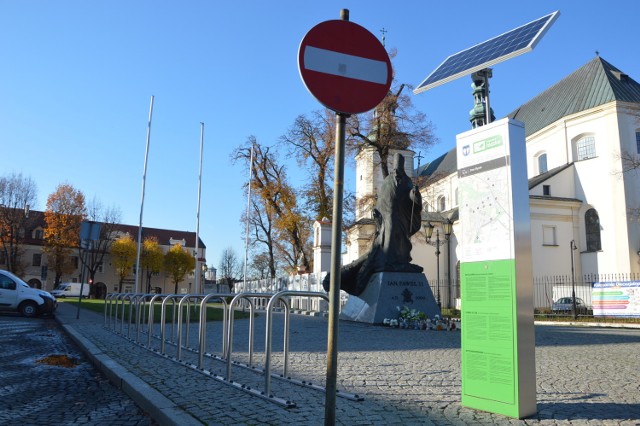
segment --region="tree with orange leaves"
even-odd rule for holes
[[[49,269],[55,272],[54,284],[58,285],[63,275],[72,273],[79,265],[72,261],[70,254],[73,248],[77,248],[79,244],[81,222],[85,219],[86,211],[84,194],[69,184],[60,184],[52,194],[48,196],[45,214],[46,227],[44,231],[44,249],[47,254]]]

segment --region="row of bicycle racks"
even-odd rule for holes
[[[106,328],[151,351],[238,389],[288,408],[296,407],[296,402],[273,395],[271,388],[271,379],[273,378],[322,392],[327,391],[323,386],[306,381],[289,377],[289,355],[291,298],[323,299],[328,302],[328,296],[321,292],[283,290],[277,293],[250,293],[169,294],[117,293],[108,294],[105,300],[104,315],[104,324]],[[241,307],[245,309],[249,305],[248,363],[233,361],[234,323],[234,312]],[[214,302],[223,308],[223,320],[221,346],[221,356],[207,352],[207,309],[211,309]],[[282,307],[284,313],[283,374],[272,373],[272,351],[274,312]],[[256,305],[266,303],[265,349],[263,368],[254,366],[254,334]],[[264,385],[262,390],[238,382],[232,379],[232,365],[264,376]],[[198,348],[189,348],[190,311],[199,305],[198,331]],[[205,358],[226,363],[225,375],[220,375],[205,369]],[[160,315],[160,335],[154,334],[155,314],[154,307],[161,304]],[[365,398],[358,395],[338,390],[335,395],[355,401],[361,401]],[[197,354],[197,364],[187,362],[183,360],[183,350]],[[168,355],[165,349],[167,344],[175,347],[175,356]],[[160,343],[159,350],[151,344],[154,339],[159,339]],[[166,314],[171,304],[171,315]],[[146,342],[140,335],[146,335]]]

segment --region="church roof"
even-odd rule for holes
[[[594,59],[509,114],[508,117],[524,122],[526,135],[529,136],[563,117],[605,104],[614,101],[640,103],[640,84],[618,69],[597,55]]]
[[[528,180],[528,188],[531,189],[542,183],[548,179],[554,176],[573,165],[573,162],[571,162],[552,169],[533,177]]]
[[[421,167],[417,171],[418,176],[425,177],[432,177],[439,179],[457,171],[457,153],[455,148],[453,149]]]
[[[600,57],[596,57],[560,81],[510,113],[508,117],[524,122],[527,137],[566,116],[614,101],[640,103],[640,84],[611,64]],[[457,171],[457,153],[455,148],[421,167],[417,170],[418,176],[431,177],[438,180]],[[544,174],[532,178],[529,183],[530,188],[540,183],[552,175]],[[553,170],[549,172],[558,172],[562,170]]]

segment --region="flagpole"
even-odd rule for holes
[[[254,147],[253,143],[251,147],[250,164],[250,170],[248,188],[247,206],[246,219],[245,247],[244,272],[243,285],[244,283],[243,291],[247,291],[247,277],[248,255],[249,231],[250,222],[249,224],[250,212],[251,190],[252,173],[252,169],[254,154]]]
[[[199,239],[200,217],[201,191],[202,169],[203,154],[204,132],[204,123],[200,122],[201,127],[200,150],[200,158],[199,169],[198,186],[197,209],[196,237],[195,246],[195,287],[194,289],[195,293],[203,293],[201,286],[201,269],[199,266]]]
[[[136,269],[134,293],[140,293],[139,283],[140,261],[142,238],[143,209],[144,205],[146,177],[148,157],[150,142],[150,138],[154,98],[153,94],[151,97],[149,113],[148,125],[146,141],[145,157],[144,162],[142,185],[142,191],[140,213],[138,234],[138,238],[136,262]]]

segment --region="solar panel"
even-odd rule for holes
[[[550,26],[559,15],[559,10],[550,14],[514,29],[503,34],[447,57],[413,92],[417,94],[458,78],[486,68],[498,63],[532,50]]]

